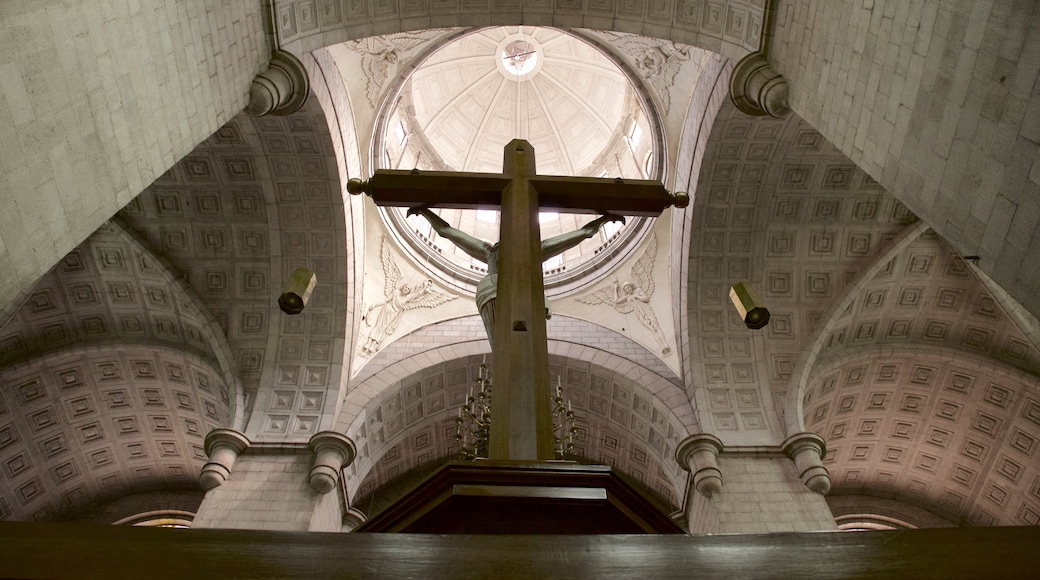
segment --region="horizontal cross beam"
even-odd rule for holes
[[[348,191],[353,194],[367,193],[377,205],[407,207],[422,205],[459,209],[500,208],[502,192],[511,180],[506,176],[500,174],[405,170],[377,170],[371,179],[364,181],[353,179],[348,182]],[[530,176],[529,183],[538,193],[539,209],[547,211],[562,211],[572,213],[614,213],[635,216],[655,217],[669,206],[686,207],[690,198],[684,193],[671,195],[659,181],[582,177]]]

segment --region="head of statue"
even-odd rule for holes
[[[630,281],[625,281],[622,286],[622,290],[627,294],[632,294],[635,289],[635,284]]]
[[[405,296],[411,293],[411,289],[409,285],[405,284],[401,286],[399,291],[401,295]]]

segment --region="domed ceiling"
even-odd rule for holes
[[[379,168],[390,168],[501,173],[504,146],[516,137],[528,140],[534,147],[539,175],[593,176],[644,179],[660,177],[661,134],[646,97],[633,82],[634,78],[591,41],[556,29],[524,27],[501,27],[460,34],[418,58],[416,68],[386,98],[374,144],[374,161]],[[468,288],[484,275],[484,266],[433,234],[424,218],[405,218],[403,209],[384,212],[394,231],[448,282]],[[618,255],[649,226],[646,220],[629,220],[627,227],[609,224],[596,236],[544,265],[548,290],[557,292],[604,260]],[[448,223],[492,243],[498,239],[498,212],[490,208],[483,210],[437,210]],[[540,221],[543,239],[579,228],[595,215],[542,213]]]

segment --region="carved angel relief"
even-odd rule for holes
[[[406,311],[421,308],[432,308],[459,297],[434,288],[432,280],[427,279],[414,288],[408,284],[399,284],[402,274],[394,259],[386,235],[382,237],[381,260],[384,277],[384,300],[368,307],[363,317],[366,326],[370,328],[367,339],[363,340],[360,349],[360,355],[367,357],[378,351],[383,340],[396,331]]]
[[[435,29],[418,33],[400,33],[366,38],[348,42],[347,46],[361,55],[361,65],[367,82],[366,93],[369,101],[373,108],[378,109],[385,89],[404,67],[407,61],[414,57],[427,42],[443,33],[444,29]]]
[[[619,33],[607,33],[612,45],[616,47],[633,58],[636,69],[654,90],[658,97],[662,106],[663,113],[667,116],[670,106],[670,90],[683,62],[691,58],[690,47],[668,41],[664,41],[631,34]]]
[[[610,286],[603,286],[590,295],[576,298],[580,302],[592,305],[609,304],[618,312],[625,315],[634,314],[639,323],[650,332],[658,344],[661,354],[665,356],[671,354],[671,349],[649,302],[655,290],[655,284],[652,273],[657,251],[657,241],[655,233],[650,239],[646,249],[631,270],[631,279],[620,283],[616,278]]]

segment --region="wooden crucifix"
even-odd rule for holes
[[[541,238],[538,216],[540,209],[569,211],[573,213],[615,213],[638,216],[657,216],[668,206],[686,207],[690,198],[684,193],[672,196],[659,181],[547,176],[536,175],[534,148],[526,141],[517,139],[504,147],[503,174],[424,171],[378,170],[369,181],[349,180],[348,191],[353,194],[368,193],[377,205],[407,207],[430,206],[471,209],[500,207],[501,217],[498,268],[508,282],[498,285],[492,334],[494,382],[489,458],[500,460],[549,460],[555,457],[553,440]]]

